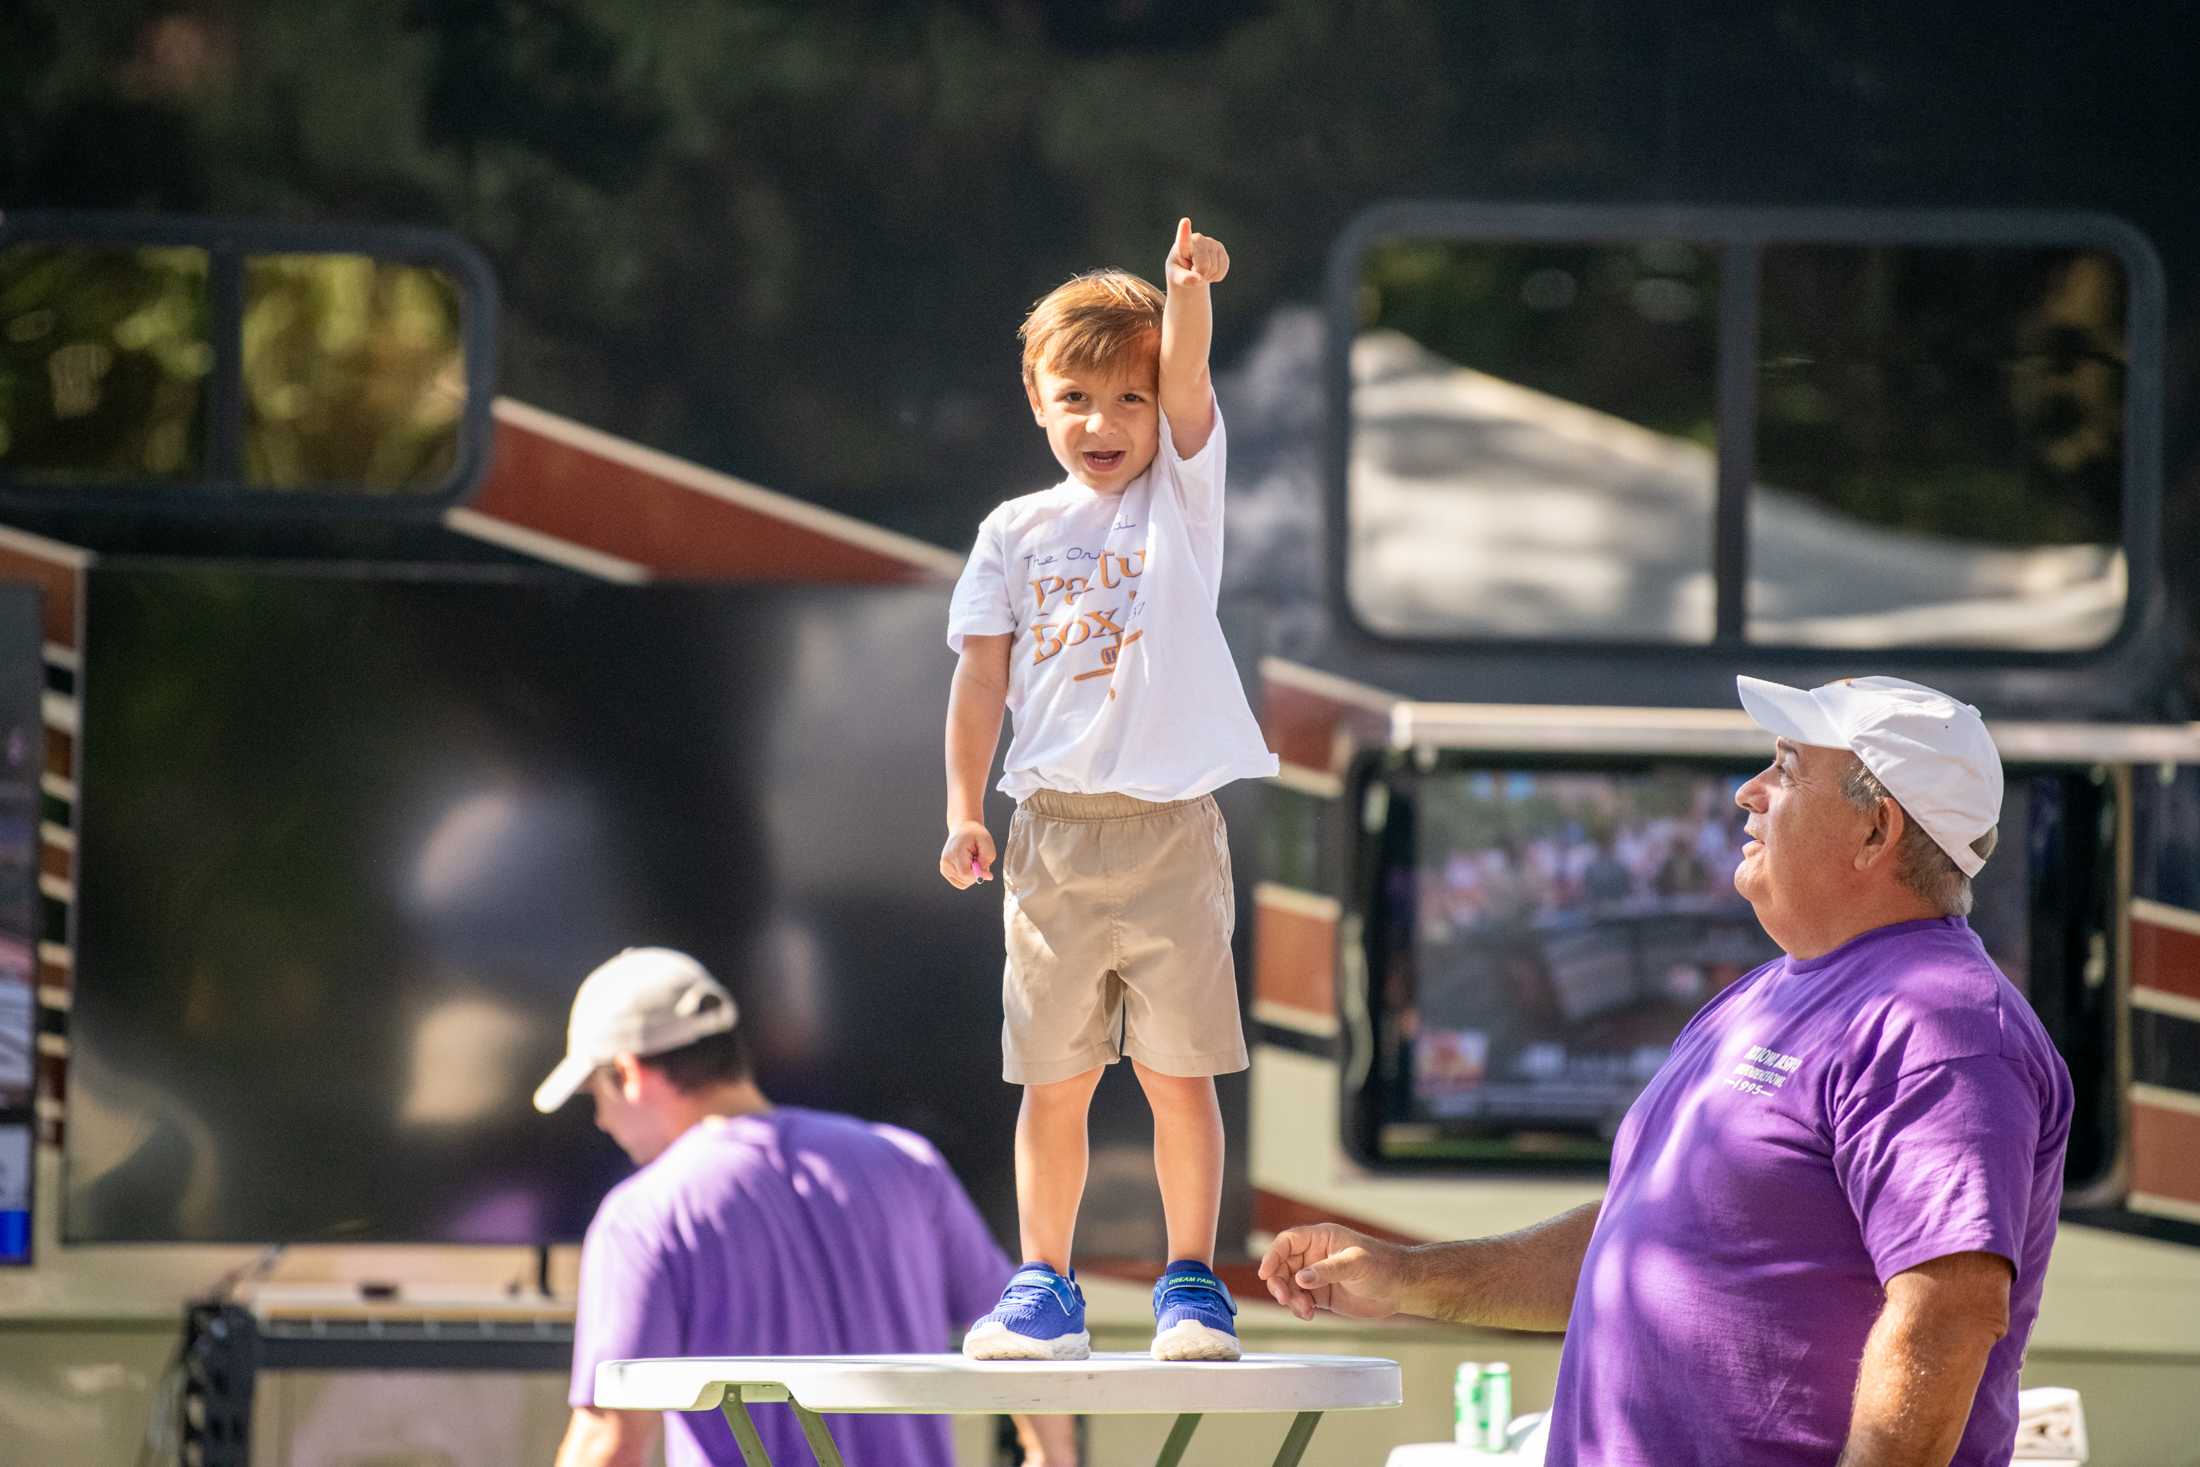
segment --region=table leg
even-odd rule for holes
[[[753,1420],[736,1387],[727,1391],[722,1403],[722,1413],[728,1422],[746,1467],[772,1467]]]
[[[1274,1460],[1273,1467],[1297,1467],[1322,1414],[1317,1411],[1304,1411],[1297,1414]]]
[[[1187,1413],[1179,1416],[1163,1446],[1156,1462],[1156,1467],[1178,1467],[1190,1440],[1202,1418],[1199,1413]]]
[[[826,1425],[821,1418],[790,1398],[789,1403],[800,1424],[811,1451],[819,1467],[844,1467],[844,1463]]]

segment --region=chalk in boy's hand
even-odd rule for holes
[[[991,867],[997,856],[991,835],[982,821],[961,822],[951,829],[940,856],[939,869],[947,881],[959,890],[993,879]]]
[[[1166,283],[1171,289],[1217,283],[1226,277],[1229,269],[1229,254],[1219,240],[1193,232],[1190,218],[1180,218],[1176,236],[1164,267]]]

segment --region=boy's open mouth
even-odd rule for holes
[[[1085,451],[1082,456],[1087,465],[1095,470],[1106,471],[1116,468],[1125,458],[1125,450],[1112,450],[1110,451]]]

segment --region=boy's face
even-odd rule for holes
[[[1056,460],[1079,482],[1100,493],[1118,493],[1148,468],[1158,449],[1159,435],[1156,359],[1142,356],[1100,368],[1062,369],[1051,363],[1040,368],[1026,390],[1037,422],[1044,430]]]

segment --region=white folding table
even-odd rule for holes
[[[1390,1359],[1252,1354],[1236,1362],[1163,1363],[1140,1353],[1101,1353],[1079,1362],[973,1362],[956,1355],[665,1358],[603,1362],[595,1375],[595,1404],[599,1409],[724,1412],[748,1467],[771,1467],[747,1408],[750,1403],[783,1402],[793,1408],[819,1467],[844,1467],[820,1413],[1013,1414],[1175,1414],[1178,1418],[1157,1459],[1157,1467],[1177,1467],[1202,1415],[1218,1413],[1294,1412],[1273,1467],[1296,1467],[1323,1412],[1391,1408],[1402,1404],[1400,1367]]]

